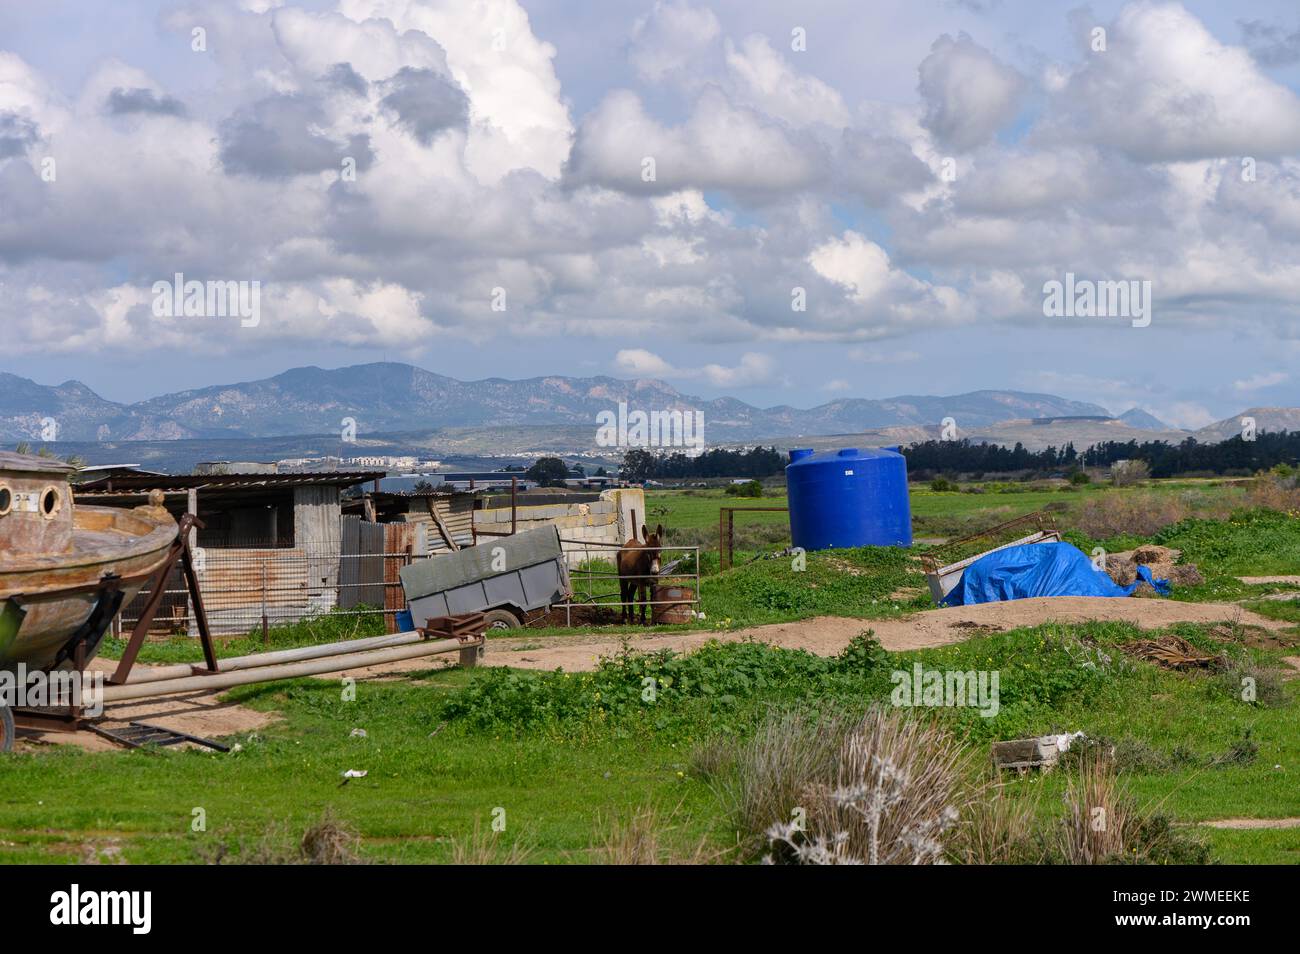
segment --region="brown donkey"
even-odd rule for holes
[[[619,622],[634,623],[636,602],[641,602],[641,625],[647,625],[646,610],[653,597],[654,579],[660,573],[660,554],[661,542],[664,532],[662,525],[658,525],[652,535],[643,524],[641,530],[646,539],[644,543],[639,542],[635,535],[617,552],[617,565],[620,589],[621,615]]]

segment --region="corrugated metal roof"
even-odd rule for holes
[[[42,473],[69,475],[76,469],[75,465],[70,464],[60,459],[52,457],[42,457],[34,455],[25,455],[9,452],[0,452],[0,469],[9,472]]]
[[[338,471],[322,473],[167,475],[128,474],[99,478],[79,484],[75,489],[77,495],[113,495],[134,491],[162,490],[166,492],[210,488],[236,489],[241,488],[289,488],[301,486],[327,486],[348,487],[383,479],[387,473],[383,471]]]

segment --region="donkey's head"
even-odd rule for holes
[[[664,529],[660,523],[652,534],[644,524],[642,528],[642,533],[645,539],[643,550],[649,561],[649,574],[658,575],[660,571],[660,550],[664,533]]]

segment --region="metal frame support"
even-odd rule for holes
[[[127,682],[139,652],[162,601],[167,576],[178,561],[192,603],[199,636],[205,659],[206,669],[194,667],[194,674],[217,673],[218,665],[190,545],[190,532],[205,526],[196,515],[187,513],[180,519],[178,536],[171,546],[167,559],[148,582],[150,594],[114,673],[107,681],[109,685],[123,685]]]

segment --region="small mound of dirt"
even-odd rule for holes
[[[1136,572],[1137,564],[1130,559],[1125,558],[1115,555],[1108,555],[1106,559],[1106,571],[1114,583],[1120,586],[1128,586],[1134,583],[1137,578]]]
[[[1147,566],[1154,580],[1167,579],[1174,586],[1195,586],[1205,581],[1195,564],[1177,564],[1182,551],[1157,545],[1144,545],[1130,551],[1106,555],[1106,572],[1117,585],[1126,586],[1132,585],[1138,578],[1137,572],[1138,566]],[[1149,585],[1143,584],[1133,595],[1148,597],[1154,595]]]
[[[1138,564],[1146,565],[1167,563],[1172,565],[1181,555],[1181,551],[1157,545],[1142,545],[1131,552],[1131,558]]]

